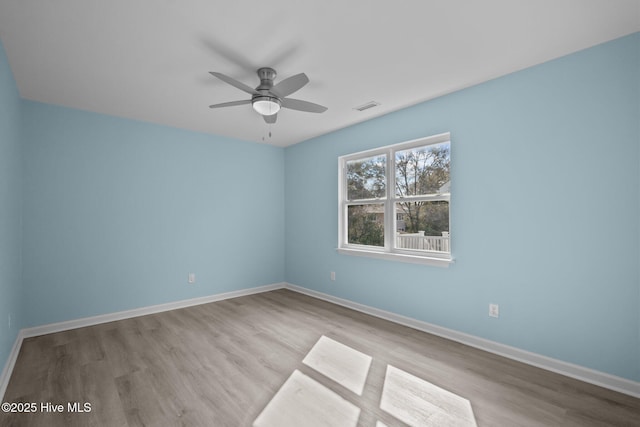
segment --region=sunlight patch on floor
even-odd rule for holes
[[[388,364],[384,383],[380,406],[386,412],[411,426],[429,426],[447,427],[452,426],[469,427],[476,426],[475,418],[469,401],[455,394],[434,385],[413,375],[392,366]]]
[[[412,427],[477,427],[470,402],[466,399],[388,364],[379,407],[388,414]],[[318,427],[322,426],[341,427],[353,427],[357,425],[361,409],[335,392],[296,369],[286,381],[254,422],[253,427]],[[322,335],[303,360],[304,364],[348,390],[362,396],[373,357]],[[376,421],[376,427],[387,427],[382,421]]]
[[[353,427],[357,425],[360,409],[337,394],[299,371],[295,370],[254,422],[253,427],[318,427],[322,426]]]
[[[303,363],[358,395],[362,395],[363,390],[371,363],[372,357],[341,343],[322,335],[304,359]]]

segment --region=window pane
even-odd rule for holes
[[[414,202],[401,202],[395,204],[396,214],[396,247],[402,249],[423,250],[427,251],[450,252],[449,229],[449,201],[416,201]]]
[[[365,204],[363,205],[352,205],[348,206],[348,243],[384,247],[384,204]]]
[[[382,155],[373,157],[355,160],[347,162],[346,166],[347,182],[347,200],[360,200],[365,199],[380,198],[385,196],[386,186],[385,174],[386,172],[386,155]]]
[[[396,152],[395,161],[396,196],[401,197],[421,195],[449,193],[450,169],[450,142],[439,143]]]

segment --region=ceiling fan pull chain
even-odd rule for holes
[[[272,134],[271,129],[272,125],[270,123],[269,125],[268,138],[270,139],[272,138]],[[262,139],[262,141],[265,141],[266,136],[263,136]]]

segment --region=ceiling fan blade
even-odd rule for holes
[[[286,108],[300,111],[316,113],[322,113],[326,111],[327,107],[317,104],[306,101],[295,99],[290,98],[286,98],[281,100],[281,105]]]
[[[276,114],[270,115],[264,115],[263,118],[265,122],[269,124],[273,124],[276,123],[277,116],[277,112]]]
[[[210,104],[209,108],[218,108],[234,106],[249,104],[251,103],[251,100],[238,100],[240,101],[235,101],[222,103],[211,105]]]
[[[231,85],[243,91],[253,95],[258,95],[261,94],[254,89],[248,86],[243,83],[221,73],[215,72],[209,72],[214,76]]]
[[[305,86],[309,81],[308,77],[303,73],[295,75],[281,81],[270,89],[270,92],[278,97],[283,98],[295,92]]]

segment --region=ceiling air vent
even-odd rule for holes
[[[381,104],[375,101],[371,101],[356,107],[354,109],[359,111],[363,111],[376,107],[380,105]]]

